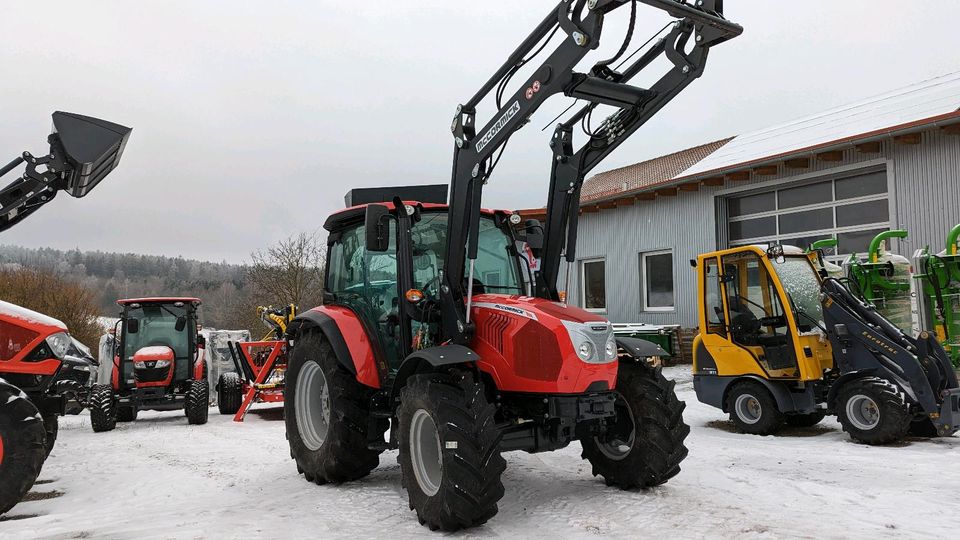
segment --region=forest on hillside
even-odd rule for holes
[[[301,234],[290,237],[264,251],[251,253],[251,263],[243,265],[202,261],[175,257],[97,251],[63,250],[0,245],[0,270],[12,271],[22,269],[41,271],[78,285],[89,291],[99,316],[117,317],[119,310],[116,301],[121,298],[148,296],[194,296],[203,299],[203,323],[209,327],[227,329],[249,329],[256,335],[264,333],[254,311],[257,305],[282,305],[294,303],[306,308],[320,303],[323,260],[324,250],[316,238]]]

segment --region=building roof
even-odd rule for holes
[[[581,202],[588,202],[614,195],[641,190],[647,187],[669,181],[714,153],[734,138],[730,137],[638,163],[598,174],[588,179],[581,188]]]
[[[586,180],[581,193],[581,204],[610,200],[698,179],[716,176],[765,163],[772,163],[794,157],[912,131],[919,131],[941,123],[954,123],[960,120],[960,71],[931,79],[844,106],[758,130],[598,174]]]

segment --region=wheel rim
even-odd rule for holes
[[[439,492],[442,475],[442,455],[440,439],[436,424],[428,412],[423,409],[419,409],[414,413],[411,423],[409,436],[410,444],[410,453],[415,477],[420,488],[427,496],[432,496]]]
[[[636,428],[635,419],[631,409],[622,396],[619,396],[615,405],[618,417],[616,427],[620,428],[621,432],[605,441],[601,441],[598,437],[593,438],[601,454],[614,461],[619,461],[624,459],[631,453],[635,440]],[[621,418],[626,418],[629,422],[629,435],[624,438],[622,432]]]
[[[316,451],[323,445],[329,429],[330,417],[330,405],[329,388],[323,371],[317,362],[308,361],[303,367],[297,379],[296,386],[295,410],[298,429],[302,441],[309,450]]]
[[[748,424],[756,424],[760,419],[762,415],[762,407],[758,399],[754,396],[750,394],[743,394],[737,397],[735,404],[735,410],[737,415],[740,420]]]
[[[857,394],[848,400],[846,406],[846,413],[847,417],[853,426],[860,430],[867,431],[874,429],[880,424],[880,411],[878,406],[872,398],[861,394]]]

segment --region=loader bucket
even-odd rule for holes
[[[67,179],[65,191],[75,198],[83,197],[117,166],[131,131],[129,128],[103,120],[72,113],[58,111],[53,113],[54,134],[50,137],[58,137],[64,150],[66,159],[73,169]]]

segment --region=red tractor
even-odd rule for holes
[[[77,414],[82,410],[91,376],[95,376],[95,362],[80,348],[63,323],[55,319],[16,305],[0,301],[0,515],[12,508],[32,486],[46,458],[54,446],[58,432],[58,417],[67,414]]]
[[[203,339],[198,332],[200,299],[184,297],[157,297],[118,300],[118,304],[122,307],[114,362],[110,384],[97,384],[91,391],[89,403],[92,429],[96,432],[111,431],[118,423],[135,421],[140,410],[166,410],[183,409],[190,424],[203,424],[207,422],[209,407],[209,391]]]
[[[347,195],[347,208],[329,217],[324,226],[329,233],[324,305],[300,314],[287,329],[289,356],[285,394],[286,430],[292,457],[307,480],[321,484],[360,479],[377,466],[381,451],[396,448],[410,507],[430,529],[454,530],[482,524],[497,513],[506,463],[502,451],[546,452],[579,442],[594,474],[623,489],[658,486],[677,474],[687,451],[683,443],[689,431],[672,383],[646,360],[662,351],[650,342],[615,335],[606,318],[561,302],[557,282],[564,256],[569,279],[575,255],[580,186],[591,169],[702,73],[709,48],[739,34],[742,28],[722,18],[722,0],[701,0],[693,4],[667,0],[639,0],[679,18],[658,41],[619,71],[610,66],[628,49],[636,16],[637,0],[562,0],[471,100],[458,107],[451,127],[455,143],[449,205],[445,185],[355,190]],[[525,222],[512,212],[481,209],[481,194],[508,140],[550,96],[560,93],[586,103],[556,127],[551,141],[552,165],[546,223]],[[616,57],[597,63],[587,74],[573,71],[588,52],[598,46],[605,15],[629,5],[632,13],[627,37]],[[562,43],[511,96],[506,90],[512,77],[544,49],[559,31]],[[659,57],[670,69],[648,88],[631,87],[627,82]],[[495,89],[496,112],[483,127],[476,120],[476,106]],[[518,231],[542,260],[534,276],[520,254]],[[615,111],[601,123],[590,123],[597,106],[611,106]],[[588,139],[579,149],[574,146],[573,127],[582,125]]]

